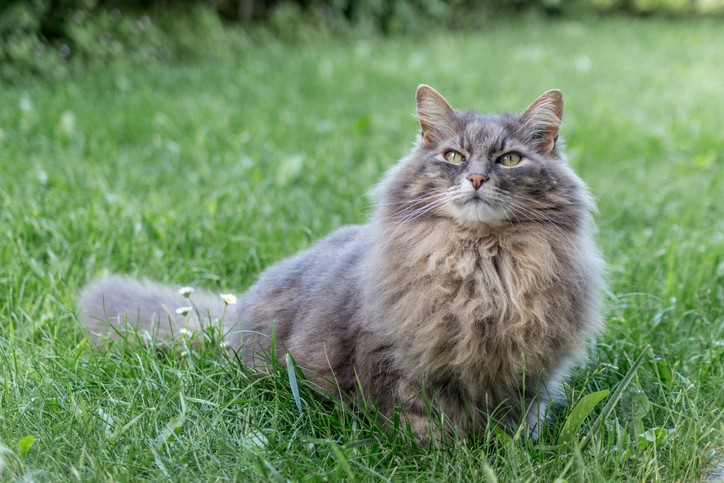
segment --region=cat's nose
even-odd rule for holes
[[[483,182],[484,182],[490,178],[484,173],[474,173],[467,176],[467,178],[473,185],[476,190],[482,186]]]

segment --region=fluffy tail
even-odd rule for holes
[[[195,290],[189,300],[178,292],[180,287],[173,288],[148,281],[141,281],[121,276],[112,276],[91,282],[77,297],[77,306],[80,311],[80,318],[86,326],[94,342],[99,343],[104,339],[118,340],[121,334],[132,328],[140,333],[146,332],[157,340],[164,340],[179,334],[181,329],[199,330],[202,324],[207,325],[215,319],[225,318],[225,331],[233,330],[233,326],[240,320],[234,305],[230,305],[225,312],[225,303],[218,294]],[[177,312],[177,308],[192,307],[187,315]]]

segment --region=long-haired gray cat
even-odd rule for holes
[[[225,314],[227,341],[247,365],[259,367],[267,363],[258,353],[268,353],[274,327],[277,356],[289,351],[310,379],[330,394],[375,405],[388,417],[400,406],[420,439],[430,439],[425,399],[444,413],[450,423],[434,430],[436,436],[456,428],[461,434],[476,435],[492,419],[511,431],[524,421],[533,437],[537,434],[570,366],[584,355],[586,338],[601,328],[599,301],[603,263],[592,240],[592,203],[585,185],[566,164],[557,139],[563,111],[563,100],[559,90],[546,91],[521,114],[481,115],[453,110],[442,96],[425,84],[417,88],[417,112],[422,131],[412,152],[391,169],[376,191],[379,203],[369,224],[342,228],[313,247],[266,270],[259,279]],[[183,316],[171,317],[174,309],[188,303],[176,288],[116,276],[92,282],[79,296],[80,315],[93,334],[104,333],[114,337],[108,323],[123,331],[128,323],[142,330],[168,335],[184,326]],[[195,292],[192,299],[205,320],[221,317],[226,307],[217,294]]]

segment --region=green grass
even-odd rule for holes
[[[5,86],[0,93],[0,479],[44,481],[268,481],[554,481],[568,466],[567,481],[699,481],[721,457],[724,397],[724,66],[720,60],[724,34],[719,23],[610,20],[593,23],[529,20],[506,21],[475,34],[433,34],[423,39],[366,39],[291,47],[273,44],[251,48],[236,59],[173,67],[154,66],[145,71],[101,72],[76,81]],[[410,146],[418,129],[413,113],[415,87],[421,82],[434,86],[455,106],[489,112],[523,109],[549,87],[562,89],[566,102],[563,131],[570,161],[598,198],[598,240],[610,264],[607,330],[593,347],[591,363],[575,372],[567,385],[568,406],[557,408],[558,421],[537,443],[521,437],[505,442],[491,432],[485,440],[429,449],[404,444],[405,428],[392,431],[319,400],[302,383],[300,415],[285,366],[265,377],[251,377],[219,358],[214,331],[187,358],[175,354],[187,346],[160,353],[151,347],[99,354],[89,349],[76,315],[72,295],[92,277],[108,271],[238,293],[249,286],[265,266],[303,249],[341,225],[364,222],[372,207],[366,193]],[[623,397],[584,452],[577,449],[604,404],[599,405],[570,443],[555,444],[574,401],[597,390],[614,390],[648,343],[653,347]],[[671,432],[657,445],[644,443],[636,434],[659,428]]]

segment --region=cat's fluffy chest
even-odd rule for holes
[[[444,380],[452,377],[458,379],[466,386],[484,388],[492,379],[518,381],[523,368],[521,354],[525,353],[527,371],[544,372],[561,347],[557,347],[557,340],[565,340],[560,332],[569,329],[564,320],[554,320],[558,309],[569,304],[570,294],[560,289],[559,273],[564,272],[559,265],[568,263],[545,237],[518,237],[510,233],[503,236],[492,233],[483,236],[461,232],[453,226],[420,227],[415,246],[403,239],[387,245],[387,255],[380,286],[386,306],[382,329],[398,341],[397,362],[419,377]],[[404,273],[404,283],[400,283],[400,273]],[[565,310],[557,315],[565,318]]]

